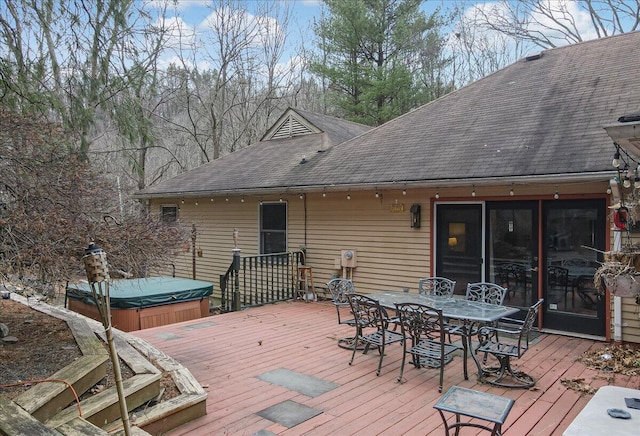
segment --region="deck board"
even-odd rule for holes
[[[314,303],[286,302],[210,317],[211,325],[195,329],[185,328],[203,321],[202,319],[133,332],[185,366],[203,386],[208,386],[207,415],[171,431],[170,435],[201,435],[220,434],[251,435],[260,431],[286,436],[307,435],[443,435],[441,418],[433,406],[441,395],[437,391],[439,371],[406,366],[403,384],[397,382],[402,356],[402,344],[392,344],[387,347],[380,376],[375,376],[378,360],[377,349],[365,355],[358,351],[352,366],[347,365],[352,353],[337,346],[337,339],[354,334],[351,327],[337,324],[335,309],[329,301]],[[594,387],[610,384],[640,389],[640,378],[607,374],[587,368],[576,360],[584,351],[605,346],[601,342],[558,335],[541,334],[521,360],[515,362],[515,366],[534,376],[538,382],[533,389],[506,389],[478,383],[475,363],[468,359],[469,380],[464,380],[461,353],[445,368],[443,393],[453,384],[514,398],[515,404],[503,428],[508,435],[560,435],[592,396],[571,390],[561,384],[562,379],[582,378]],[[338,387],[314,398],[259,379],[259,375],[278,369],[285,369],[335,383]],[[258,416],[257,412],[287,400],[294,401],[308,407],[323,410],[321,414],[290,428]],[[467,427],[464,435],[483,434]],[[180,338],[168,339],[167,333]]]

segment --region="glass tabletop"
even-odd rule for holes
[[[482,322],[491,322],[496,321],[504,317],[512,315],[518,312],[518,308],[501,305],[495,305],[473,301],[469,301],[460,296],[447,297],[429,296],[419,294],[402,292],[388,291],[369,294],[368,297],[378,300],[383,307],[390,309],[395,309],[395,303],[414,303],[426,305],[443,311],[443,317],[449,318]]]

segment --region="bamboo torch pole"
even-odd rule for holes
[[[116,386],[119,402],[121,417],[123,424],[125,436],[131,436],[131,431],[129,417],[123,385],[119,359],[116,351],[112,329],[111,322],[109,291],[109,282],[110,280],[106,258],[106,253],[91,241],[83,258],[88,281],[91,287],[92,296],[97,307],[104,328],[115,377]]]

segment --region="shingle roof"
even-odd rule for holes
[[[612,142],[603,128],[625,114],[635,112],[640,108],[640,31],[544,51],[541,56],[521,60],[480,80],[358,136],[334,119],[303,111],[297,111],[315,125],[323,124],[323,129],[335,145],[352,134],[352,139],[317,154],[319,135],[309,135],[297,138],[262,142],[144,191],[149,194],[234,189],[255,189],[288,186],[320,187],[330,185],[350,186],[407,182],[435,183],[442,179],[487,179],[521,177],[558,177],[582,173],[611,174]],[[306,155],[307,163],[300,164],[302,155]]]
[[[306,168],[312,168],[315,164],[330,147],[350,139],[371,129],[370,127],[337,118],[296,109],[289,108],[278,121],[291,115],[312,124],[320,133],[261,141],[228,155],[136,193],[137,197],[147,197],[191,195],[199,193],[206,195],[218,192],[251,191],[266,189],[287,188],[290,180],[298,178],[295,173],[304,157]]]

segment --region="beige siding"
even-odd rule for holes
[[[258,202],[246,200],[243,204],[237,196],[227,202],[222,198],[216,198],[213,203],[208,199],[199,199],[196,207],[194,199],[185,199],[184,203],[176,202],[181,207],[178,216],[179,224],[189,229],[195,224],[196,232],[196,249],[202,249],[202,257],[195,256],[196,266],[196,279],[210,281],[215,284],[214,289],[218,291],[219,276],[227,271],[232,259],[233,240],[232,236],[234,228],[239,229],[239,246],[242,250],[242,255],[257,255],[258,245]],[[180,254],[175,263],[177,276],[182,277],[192,278],[193,257],[190,242],[188,248]],[[159,211],[159,204],[169,204],[170,200],[151,204],[152,210]],[[172,270],[168,269],[163,273],[170,274]]]
[[[640,343],[640,305],[636,304],[635,298],[622,298],[622,338],[622,342]]]
[[[288,249],[295,252],[305,245],[307,254],[307,264],[313,267],[315,285],[321,286],[341,271],[334,266],[343,249],[357,250],[357,266],[353,271],[353,279],[357,290],[364,293],[408,287],[415,292],[419,278],[431,275],[431,202],[437,191],[441,198],[437,201],[472,201],[522,199],[551,199],[557,190],[561,198],[586,198],[604,194],[607,188],[607,182],[566,184],[530,185],[475,186],[476,197],[471,197],[472,187],[425,189],[407,188],[407,195],[402,195],[402,188],[390,190],[378,190],[383,198],[375,198],[375,189],[350,192],[351,200],[346,199],[347,192],[307,193],[303,200],[297,192],[282,196],[288,207]],[[180,205],[179,222],[189,228],[195,223],[197,232],[196,249],[202,249],[203,257],[196,257],[196,279],[211,281],[215,284],[214,289],[219,292],[219,276],[225,273],[231,262],[233,245],[232,234],[234,228],[239,229],[239,247],[244,255],[259,254],[259,201],[278,201],[280,195],[266,196],[247,196],[243,203],[238,196],[230,197],[228,202],[217,196],[212,203],[209,198],[192,199],[186,199],[183,205],[179,199],[153,200],[151,209],[159,213],[159,205],[172,203]],[[632,298],[624,298],[623,303],[623,341],[640,342],[639,307]],[[191,246],[176,259],[176,275],[190,278],[192,274]],[[413,203],[421,204],[421,227],[417,230],[410,227],[410,208]],[[396,202],[404,206],[403,212],[391,211]],[[514,190],[514,197],[509,196],[510,188]]]
[[[423,192],[416,191],[403,196],[400,191],[384,192],[381,199],[376,199],[373,191],[351,192],[351,200],[346,200],[346,193],[329,193],[325,199],[319,194],[309,195],[307,203],[307,243],[308,263],[314,267],[314,276],[316,281],[327,282],[333,274],[340,272],[334,266],[343,249],[357,250],[357,266],[351,273],[358,292],[370,292],[407,287],[417,289],[417,283],[419,278],[430,274],[430,239],[429,216],[430,198]],[[421,203],[423,220],[421,229],[411,229],[409,208],[414,203]],[[397,201],[405,207],[403,212],[391,212],[391,206]]]

